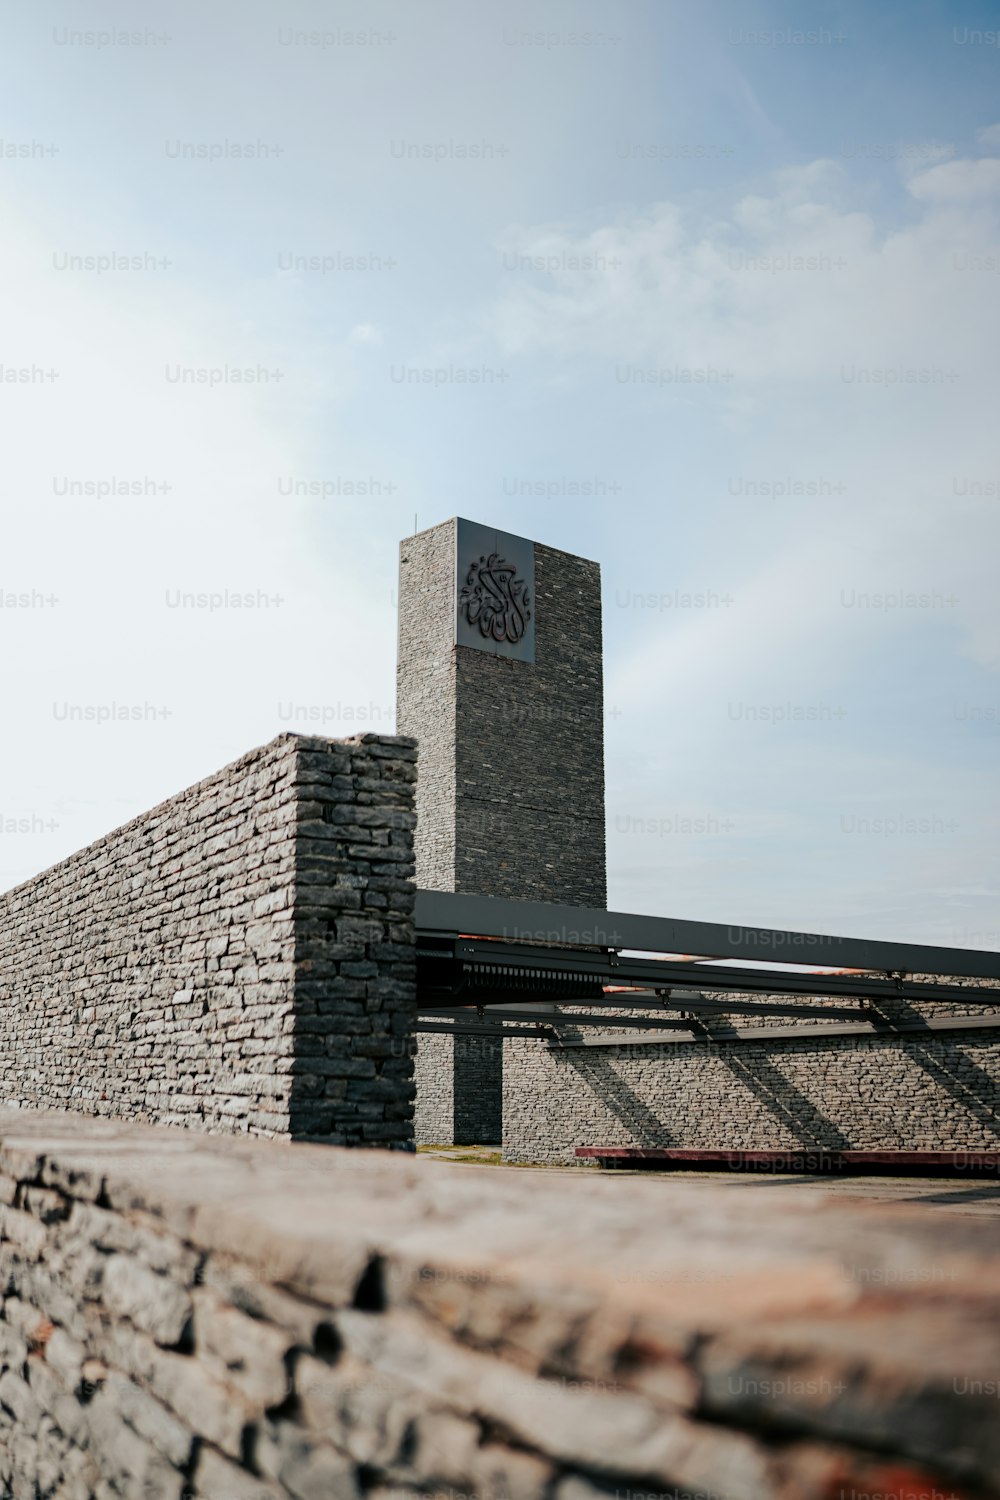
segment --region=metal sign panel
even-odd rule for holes
[[[532,541],[458,517],[456,525],[455,645],[525,662],[535,661],[535,547]]]

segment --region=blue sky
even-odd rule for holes
[[[688,917],[1000,948],[998,849],[1000,406],[1000,4],[559,4],[264,4],[158,5],[146,21],[125,5],[28,7],[11,16],[0,76],[3,200],[3,596],[0,620],[8,685],[0,820],[0,883],[21,880],[284,728],[309,728],[289,706],[321,710],[328,734],[393,726],[397,541],[457,513],[601,560],[605,587],[609,873],[611,905]],[[252,608],[181,607],[180,596],[229,592],[258,600]],[[115,478],[140,491],[111,497],[84,492]],[[129,268],[95,270],[98,256],[128,258]],[[97,722],[113,704],[136,718]]]

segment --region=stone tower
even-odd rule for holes
[[[461,519],[453,519],[404,541],[400,555],[397,730],[419,738],[417,880],[418,887],[604,907],[606,902],[601,605],[599,565],[585,559]]]
[[[418,737],[416,861],[418,888],[606,907],[602,646],[600,572],[598,564],[465,519],[455,518],[403,541],[400,552],[397,732]],[[501,1110],[501,1043],[486,1039],[423,1035],[417,1057],[417,1142],[499,1142]]]

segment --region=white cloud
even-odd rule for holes
[[[964,160],[940,164],[911,178],[908,185],[910,193],[916,198],[922,200],[958,201],[997,196],[1000,192],[1000,158],[988,157],[974,161]]]
[[[626,769],[612,780],[610,851],[621,900],[680,914],[816,924],[817,880],[841,926],[916,937],[961,869],[986,871],[995,836],[982,817],[989,779],[969,765],[957,772],[949,682],[969,671],[1000,706],[1000,625],[994,569],[1000,550],[1000,493],[962,494],[963,477],[997,486],[996,427],[1000,301],[987,267],[1000,263],[1000,232],[989,202],[1000,160],[939,164],[906,180],[917,215],[883,223],[840,164],[823,161],[776,174],[770,190],[736,198],[725,213],[687,202],[644,205],[589,229],[544,224],[513,231],[503,241],[507,261],[553,269],[509,278],[487,318],[504,352],[574,372],[580,388],[605,380],[610,411],[626,410],[614,376],[621,367],[729,367],[734,380],[696,393],[638,385],[634,401],[650,422],[675,432],[682,411],[717,432],[732,473],[843,476],[845,493],[820,501],[744,503],[709,502],[680,549],[648,539],[632,570],[683,587],[706,576],[736,598],[733,608],[639,617],[610,673],[609,698],[624,714],[610,738]],[[740,839],[644,839],[616,833],[615,811],[669,821],[679,807],[737,819]],[[873,815],[937,816],[944,831],[929,842],[842,837],[838,820],[860,806]],[[785,705],[847,708],[820,729],[756,727],[728,720],[728,705]],[[887,693],[900,724],[893,755],[885,748],[880,701]],[[914,607],[860,605],[857,599],[886,594],[923,597]],[[682,525],[688,520],[680,493],[668,512]],[[879,729],[876,744],[865,731],[867,715]],[[940,714],[920,707],[932,693]]]
[[[844,204],[843,170],[827,161],[779,174],[773,194],[739,198],[725,218],[661,202],[589,231],[547,226],[511,231],[502,243],[505,259],[555,268],[532,281],[512,277],[488,320],[505,353],[590,355],[617,361],[657,361],[697,367],[722,361],[735,370],[734,397],[758,382],[785,379],[840,380],[840,367],[962,361],[963,373],[977,379],[992,369],[992,348],[982,334],[983,317],[996,324],[998,316],[986,306],[981,278],[957,275],[953,252],[986,254],[997,249],[996,224],[973,214],[956,226],[953,214],[961,183],[999,183],[1000,161],[952,162],[911,179],[910,191],[928,206],[916,225],[880,229],[869,212]]]

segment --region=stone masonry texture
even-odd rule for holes
[[[588,1037],[608,1045],[573,1045],[572,1007],[563,1007],[566,1047],[526,1038],[506,1040],[503,1155],[507,1163],[572,1163],[576,1147],[671,1146],[733,1150],[815,1148],[983,1151],[1000,1149],[1000,1042],[994,1029],[825,1038],[821,1021],[797,1024],[806,1035],[781,1036],[788,1020],[753,1021],[758,1032],[775,1031],[750,1041],[673,1040],[669,1033],[647,1045],[622,1045],[622,1034],[588,1027]],[[997,984],[951,978],[950,983],[968,984],[970,1002],[878,1002],[882,1020],[899,1025],[950,1017],[996,1017],[996,1009],[975,998]],[[637,1033],[643,1031],[643,1014],[630,1012]],[[731,1016],[736,1027],[748,1025],[746,1016]]]
[[[599,565],[564,552],[535,543],[535,661],[529,664],[454,645],[456,582],[456,520],[404,540],[400,550],[397,728],[420,744],[416,845],[417,885],[422,888],[606,907],[602,621]],[[419,1040],[416,1064],[418,1142],[499,1141],[502,1052],[426,1033]]]
[[[416,998],[413,905],[413,789],[416,752],[412,740],[367,735],[343,741],[282,735],[0,898],[0,1104],[62,1106],[90,1114],[189,1125],[205,1130],[413,1148],[411,1026]]]
[[[455,736],[456,706],[453,616],[455,594],[453,545],[454,521],[407,539],[401,544],[398,600],[397,731],[415,737],[421,749],[415,802],[419,832],[415,842],[416,884],[422,889],[455,890]]]
[[[549,1178],[434,1162],[394,1153],[226,1137],[52,1112],[0,1111],[0,1491],[16,1500],[391,1500],[407,1496],[493,1500],[608,1500],[625,1495],[733,1500],[831,1500],[878,1496],[973,1499],[1000,1494],[1000,1269],[993,1221],[906,1205],[875,1205],[814,1189],[807,1208],[796,1184],[739,1186],[607,1176],[591,1171]]]
[[[468,1035],[452,1037],[437,1033],[423,1033],[418,1036],[415,1135],[419,1144],[500,1144],[503,1130],[502,1068],[504,1043],[498,1038]]]
[[[604,908],[606,904],[602,625],[599,565],[535,543],[536,661],[527,664],[454,645],[456,521],[452,520],[402,542],[400,552],[397,729],[420,742],[420,773],[417,792],[417,886]]]

